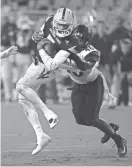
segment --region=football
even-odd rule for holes
[[[55,45],[54,44],[50,42],[51,43],[47,43],[44,47],[45,52],[52,58],[54,58],[54,57],[56,53]]]

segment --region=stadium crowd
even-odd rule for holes
[[[2,82],[1,87],[2,99],[6,102],[16,101],[17,97],[17,94],[15,90],[15,85],[18,80],[23,76],[31,62],[34,55],[37,54],[36,45],[32,40],[32,34],[34,30],[42,25],[48,14],[52,14],[58,7],[65,6],[75,11],[77,18],[77,23],[82,23],[87,25],[91,27],[92,31],[92,39],[91,43],[94,47],[100,51],[101,55],[100,63],[98,67],[105,77],[109,86],[111,92],[113,96],[117,97],[119,106],[123,102],[124,106],[132,105],[132,2],[129,0],[124,1],[122,0],[49,0],[3,0],[1,12],[2,16],[1,31],[1,50],[6,49],[13,45],[18,46],[18,53],[14,56],[12,56],[6,59],[2,60],[1,65],[2,65],[1,72],[2,75],[1,80]],[[47,99],[51,99],[55,103],[64,103],[68,101],[70,96],[70,92],[65,88],[72,86],[72,82],[68,76],[64,71],[60,71],[59,76],[48,85],[42,85],[39,90],[40,97],[46,102]],[[106,105],[110,108],[115,108],[108,99],[107,95],[104,95],[104,105]]]

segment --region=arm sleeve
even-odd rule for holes
[[[53,59],[42,49],[39,50],[39,55],[41,56],[42,60],[44,63],[46,67],[49,71],[53,70],[57,68],[63,63],[64,63],[70,54],[71,53],[66,52],[68,51],[61,50],[57,53]]]

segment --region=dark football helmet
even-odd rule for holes
[[[80,39],[82,44],[85,45],[87,43],[89,43],[90,45],[92,38],[92,32],[90,28],[84,25],[81,24],[76,27],[74,32],[76,36]]]

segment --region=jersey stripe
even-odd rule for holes
[[[66,8],[63,9],[62,19],[64,19],[66,11]]]

